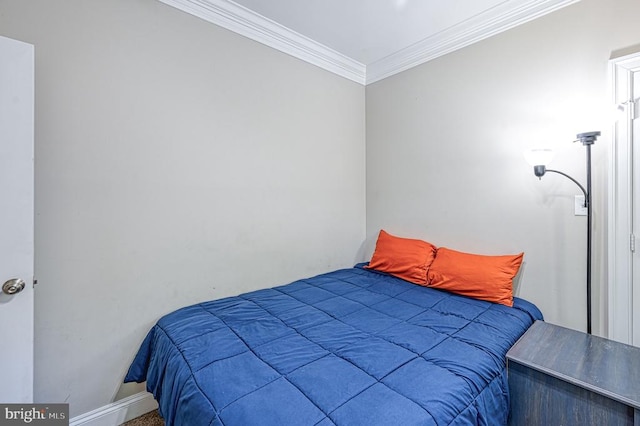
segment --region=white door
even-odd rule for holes
[[[22,403],[33,402],[33,356],[34,334],[33,284],[34,254],[34,60],[34,49],[32,45],[0,36],[0,287],[0,402],[5,403]],[[22,291],[14,293],[21,285],[20,279],[25,284]]]
[[[610,153],[610,168],[608,246],[608,337],[624,343],[640,346],[640,119],[640,52],[612,60],[611,67],[613,100],[622,113],[615,124]]]
[[[632,73],[632,88],[630,89],[631,97],[633,102],[627,116],[627,123],[631,137],[631,143],[633,147],[634,155],[634,178],[633,193],[634,234],[637,239],[640,235],[640,149],[637,148],[640,141],[640,122],[638,115],[640,104],[640,69]],[[633,254],[633,273],[631,318],[632,326],[632,339],[631,344],[640,347],[640,251],[637,246]]]

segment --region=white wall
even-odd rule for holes
[[[540,182],[523,158],[522,151],[540,144],[557,149],[556,160],[550,165],[585,183],[585,148],[572,142],[578,133],[600,129],[604,133],[593,148],[594,222],[594,332],[604,333],[606,220],[608,150],[611,139],[606,110],[609,100],[608,60],[621,49],[640,49],[640,3],[636,0],[584,0],[552,14],[367,87],[367,231],[369,247],[380,227],[401,235],[422,237],[436,244],[467,251],[490,254],[525,252],[525,262],[515,293],[537,304],[550,322],[582,330],[586,330],[586,217],[573,216],[574,195],[582,193],[572,182],[558,175],[547,175]]]
[[[36,273],[39,283],[36,292],[36,400],[44,402],[69,402],[72,417],[138,391],[140,386],[120,386],[128,365],[148,329],[161,315],[185,305],[283,283],[314,274],[353,265],[365,235],[365,122],[364,87],[183,13],[154,0],[0,0],[0,34],[36,45]]]

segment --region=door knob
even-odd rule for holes
[[[2,287],[3,292],[9,295],[13,295],[22,291],[25,287],[25,283],[22,279],[14,278],[16,279],[11,279],[5,282]]]

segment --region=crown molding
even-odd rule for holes
[[[364,85],[366,80],[366,69],[365,65],[313,40],[287,28],[248,9],[230,0],[158,0],[168,5],[256,41],[271,47],[348,79]]]
[[[525,23],[577,2],[581,0],[517,0],[513,1],[506,1],[473,17],[375,62],[368,64],[366,72],[366,84],[370,84],[434,59]],[[519,4],[516,8],[513,4]]]
[[[364,85],[378,81],[482,40],[577,2],[581,0],[507,0],[492,8],[471,18],[375,62],[365,65],[261,15],[230,0],[158,0],[163,3],[271,47],[348,79]]]

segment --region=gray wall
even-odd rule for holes
[[[274,285],[333,269],[352,266],[365,236],[365,120],[364,87],[152,0],[0,0],[0,34],[36,45],[36,272],[39,282],[36,292],[35,400],[70,403],[73,417],[140,390],[140,386],[120,386],[127,367],[146,332],[161,315],[184,305]]]
[[[607,184],[611,124],[607,120],[609,102],[608,60],[623,50],[640,50],[640,3],[636,0],[584,0],[552,14],[367,87],[367,244],[370,248],[379,228],[400,234],[424,238],[438,245],[476,253],[495,254],[525,252],[525,263],[517,281],[516,294],[538,304],[548,321],[581,330],[586,330],[586,217],[573,216],[574,196],[582,193],[572,182],[558,175],[547,175],[540,182],[523,158],[523,151],[536,146],[550,146],[558,152],[551,168],[559,169],[585,183],[585,147],[572,143],[577,133],[600,129],[604,133],[593,148],[594,220],[594,332],[605,333],[606,284],[605,279]]]

